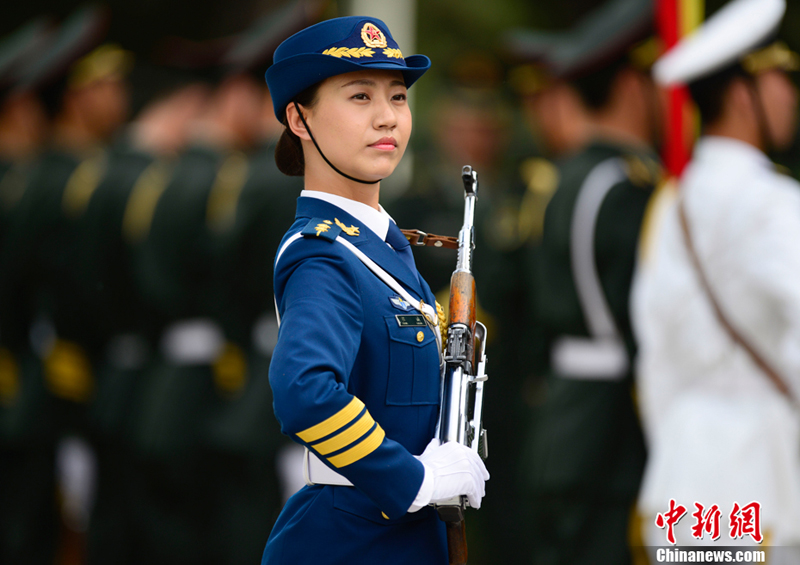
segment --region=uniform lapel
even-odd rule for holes
[[[341,235],[345,239],[349,241],[377,264],[419,297],[425,297],[416,273],[412,272],[392,249],[378,236],[357,219],[338,207],[325,201],[314,198],[298,197],[297,218],[317,218],[333,220],[337,219],[347,227],[354,226],[358,228],[359,235],[350,236],[343,231]]]

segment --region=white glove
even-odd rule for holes
[[[466,495],[472,508],[480,508],[482,498],[485,494],[485,482],[490,476],[481,458],[469,448],[456,442],[448,442],[439,446],[439,440],[434,437],[420,456],[416,456],[425,468],[425,477],[419,492],[409,511],[414,512],[432,502],[441,502],[460,495]]]

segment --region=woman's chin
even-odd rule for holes
[[[357,177],[366,180],[374,181],[383,179],[391,175],[396,169],[399,160],[394,159],[390,160],[387,159],[380,162],[371,164],[372,166],[361,168],[363,176]]]

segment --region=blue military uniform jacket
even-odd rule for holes
[[[329,202],[307,197],[299,197],[296,219],[283,241],[300,232],[305,236],[287,246],[275,265],[275,291],[281,326],[270,369],[275,411],[285,434],[306,447],[355,486],[306,486],[288,501],[271,534],[262,562],[272,564],[321,563],[447,563],[444,527],[431,507],[407,513],[423,481],[423,466],[412,454],[420,454],[433,436],[439,410],[440,385],[439,354],[434,330],[426,325],[400,326],[417,312],[366,267],[352,251],[334,239],[341,235],[396,279],[412,295],[434,305],[434,296],[417,272],[412,272],[382,239],[354,217]]]

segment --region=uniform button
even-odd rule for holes
[[[421,331],[419,331],[416,336],[418,342],[422,342],[424,339],[424,333]]]

